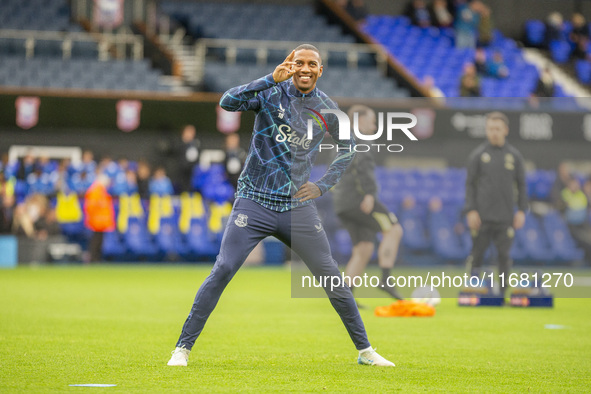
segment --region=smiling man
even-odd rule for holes
[[[311,112],[337,108],[336,104],[325,94],[316,87],[317,80],[322,76],[323,68],[319,50],[312,45],[304,44],[299,46],[288,55],[284,62],[276,67],[273,73],[247,84],[228,90],[220,100],[221,107],[229,111],[255,111],[256,115],[248,156],[239,179],[235,202],[223,236],[220,252],[210,274],[201,285],[168,366],[186,366],[190,351],[227,285],[255,246],[267,236],[275,236],[300,256],[315,277],[340,277],[340,271],[332,257],[328,241],[313,201],[335,185],[354,157],[354,140],[338,140],[338,126],[336,117],[327,116],[325,124],[328,130],[322,127],[322,122],[314,126],[312,139],[308,138],[305,126]],[[389,366],[395,365],[377,354],[368,341],[365,329],[349,287],[342,283],[334,288],[327,286],[325,290],[332,305],[339,315],[359,353],[358,364]],[[314,182],[309,181],[311,168],[327,130],[341,149],[323,176]]]

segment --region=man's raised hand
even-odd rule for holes
[[[292,61],[295,55],[295,49],[287,56],[283,63],[282,63],[276,67],[273,73],[273,78],[276,84],[284,81],[290,78],[294,73],[294,68],[295,62]]]

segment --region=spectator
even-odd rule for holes
[[[451,27],[453,23],[453,15],[449,12],[447,0],[434,0],[432,4],[430,9],[431,15],[431,19],[436,27],[444,28]]]
[[[227,178],[236,191],[239,176],[240,176],[246,157],[246,151],[240,147],[240,135],[236,133],[233,133],[226,136],[225,145],[225,161],[224,161]]]
[[[161,196],[164,195],[170,195],[174,194],[174,189],[171,180],[167,177],[165,169],[162,167],[158,167],[154,172],[153,176],[149,183],[149,195],[156,194]]]
[[[9,164],[8,163],[8,154],[6,153],[2,153],[2,154],[0,157],[0,173],[6,173]]]
[[[490,58],[486,63],[486,69],[487,75],[493,77],[497,78],[502,79],[509,77],[509,71],[508,67],[504,64],[504,58],[501,52],[495,51],[491,60]]]
[[[188,192],[192,191],[192,175],[194,166],[198,163],[200,152],[200,142],[196,137],[196,128],[192,125],[187,125],[182,129],[181,139],[175,143],[172,151],[173,157],[172,162],[176,164],[174,168],[171,170],[171,174],[173,182],[179,189],[180,192]]]
[[[551,199],[556,209],[561,211],[564,210],[564,202],[561,195],[562,191],[566,188],[571,178],[571,168],[569,163],[563,161],[559,165],[557,169],[557,175],[554,183],[552,187],[551,195]]]
[[[548,65],[541,70],[540,74],[535,90],[530,94],[529,103],[531,107],[535,108],[539,108],[542,103],[544,107],[545,107],[549,100],[544,100],[540,103],[540,98],[544,99],[554,97],[555,93],[555,84],[554,79],[548,67]]]
[[[546,66],[541,72],[534,94],[537,97],[542,97],[547,98],[555,96],[555,84],[554,79],[552,75],[548,66]]]
[[[565,29],[564,25],[563,16],[558,12],[556,11],[549,14],[546,21],[546,42],[547,46],[553,41],[561,41],[565,39]]]
[[[32,151],[28,151],[23,158],[19,160],[19,163],[16,175],[17,180],[25,181],[26,182],[29,175],[33,173],[35,169],[36,160],[34,156]]]
[[[118,164],[114,161],[112,159],[110,156],[104,156],[101,160],[98,167],[98,172],[103,173],[105,173],[112,181],[116,177],[119,170],[119,168]]]
[[[456,36],[456,48],[475,48],[476,44],[476,35],[479,22],[479,15],[473,10],[471,5],[465,0],[456,0],[456,12],[454,25]]]
[[[78,173],[85,172],[90,174],[94,174],[96,170],[96,163],[94,160],[94,156],[93,152],[89,150],[85,150],[82,154],[82,161],[77,164],[72,166],[70,170],[71,174],[78,172]]]
[[[429,92],[432,98],[445,98],[445,94],[435,85],[435,81],[433,77],[434,76],[428,75],[424,77],[423,81],[423,85]]]
[[[107,192],[110,182],[109,177],[105,174],[99,174],[96,178],[96,180],[89,188],[85,194],[84,201],[84,208],[85,226],[93,232],[90,242],[89,249],[91,262],[99,262],[102,258],[102,250],[103,236],[104,232],[114,231],[115,227],[115,216],[112,198]]]
[[[568,182],[567,187],[563,189],[561,195],[564,205],[564,217],[571,234],[579,246],[584,249],[587,262],[591,264],[591,226],[588,220],[588,201],[585,193],[581,190],[581,186],[579,181],[576,177],[572,177]]]
[[[48,199],[44,196],[40,194],[31,194],[26,198],[25,202],[17,206],[14,211],[13,224],[13,231],[18,235],[25,235],[29,238],[37,240],[46,240],[49,235],[59,234],[60,230],[55,217],[55,213],[50,207]]]
[[[127,159],[123,158],[120,158],[117,163],[116,170],[112,179],[111,187],[109,191],[111,195],[120,195],[128,192],[128,188],[127,177],[126,173],[129,167],[129,163]]]
[[[586,22],[585,17],[579,13],[574,13],[572,19],[572,25],[573,27],[568,39],[570,40],[574,47],[573,56],[579,59],[585,59],[587,56],[587,49],[589,42],[589,27]]]
[[[482,46],[488,46],[492,42],[493,36],[493,23],[490,8],[481,1],[473,1],[471,5],[472,9],[477,13],[479,17],[478,28],[478,44]]]
[[[4,173],[0,171],[0,234],[8,233],[11,231],[13,219],[13,213],[15,200],[14,199],[14,188],[11,181],[6,180]]]
[[[408,4],[406,8],[405,15],[409,17],[409,18],[414,25],[424,28],[431,27],[432,25],[431,16],[429,11],[424,0],[411,0]]]
[[[587,198],[588,203],[588,207],[590,211],[590,215],[591,213],[591,176],[587,178],[583,185],[583,191],[585,194]]]
[[[91,186],[95,179],[95,172],[88,172],[84,170],[80,172],[74,172],[70,179],[71,189],[79,195],[83,195],[87,190]]]
[[[487,55],[485,49],[481,47],[480,47],[476,49],[475,53],[474,62],[476,69],[477,73],[481,75],[485,75],[487,72]]]
[[[33,172],[28,175],[26,181],[28,185],[28,193],[37,194],[49,195],[53,190],[53,186],[49,184],[49,177],[44,174],[40,165],[35,165]]]
[[[70,159],[64,158],[59,163],[56,172],[55,180],[54,184],[55,192],[61,192],[66,194],[71,191],[70,184],[69,174],[68,170],[70,167]]]
[[[126,189],[125,193],[129,195],[134,194],[139,192],[137,176],[137,174],[135,171],[128,169],[125,174],[126,182]],[[141,199],[141,194],[140,197]]]
[[[460,97],[480,97],[481,95],[480,80],[477,74],[475,65],[472,63],[467,63],[464,67],[464,73],[461,78],[460,85]]]
[[[363,0],[349,0],[346,5],[345,9],[354,20],[359,23],[363,23],[368,15],[368,11],[366,6]]]
[[[151,171],[148,163],[143,160],[139,160],[137,168],[137,190],[141,199],[149,199],[149,187],[150,177]]]

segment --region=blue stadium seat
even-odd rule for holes
[[[121,261],[127,261],[130,257],[127,252],[127,249],[124,243],[120,234],[116,231],[104,233],[103,237],[102,252],[104,258],[108,260]]]
[[[330,246],[334,251],[334,253],[339,255],[343,260],[349,258],[351,254],[352,246],[353,246],[351,241],[350,236],[347,230],[342,229],[335,232],[334,238],[334,244]]]
[[[523,236],[516,236],[513,241],[512,246],[510,250],[510,257],[515,261],[519,262],[526,261],[528,256],[527,255],[527,251],[522,243],[523,239]],[[523,230],[518,230],[517,233],[521,232]]]
[[[404,230],[402,243],[411,250],[420,251],[424,251],[430,248],[430,242],[427,236],[425,226],[417,209],[411,210],[403,210],[399,216],[400,222]]]
[[[572,49],[570,45],[567,41],[558,40],[554,40],[550,42],[549,46],[552,58],[556,62],[561,64],[565,63],[569,60]]]
[[[187,253],[186,246],[180,242],[180,234],[178,228],[178,218],[174,216],[170,217],[162,218],[160,222],[160,228],[154,237],[155,244],[160,254],[164,256],[172,256],[183,255]]]
[[[555,257],[561,261],[569,262],[580,261],[584,258],[584,251],[578,247],[572,237],[566,224],[558,212],[552,211],[543,217],[543,224]]]
[[[579,59],[578,61],[577,59],[575,66],[578,79],[584,84],[590,84],[591,82],[591,61]]]
[[[129,220],[128,229],[123,235],[123,239],[128,251],[137,259],[142,260],[155,260],[157,256],[157,250],[152,242],[144,219],[132,217]]]
[[[519,241],[525,248],[529,259],[535,262],[547,263],[551,261],[555,258],[555,253],[551,248],[545,233],[538,217],[533,214],[529,214],[528,213],[523,231],[516,232],[516,237],[520,237]]]
[[[210,236],[208,230],[206,221],[203,219],[192,219],[191,221],[189,233],[185,240],[190,257],[194,259],[212,260],[217,254],[219,250],[219,245],[216,244]]]
[[[429,216],[429,231],[434,253],[447,260],[464,260],[468,255],[468,254],[463,245],[460,236],[454,232],[454,228],[455,222],[450,221],[444,210],[437,212],[431,212]]]

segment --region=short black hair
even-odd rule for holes
[[[294,50],[296,52],[300,50],[310,50],[316,52],[318,55],[320,60],[320,64],[322,64],[322,60],[320,52],[317,47],[313,46],[315,45],[304,43],[306,44],[302,44],[296,47]]]
[[[498,111],[492,111],[494,112],[487,113],[486,116],[486,120],[500,120],[504,122],[507,127],[509,127],[509,120],[507,116],[503,113]]]

